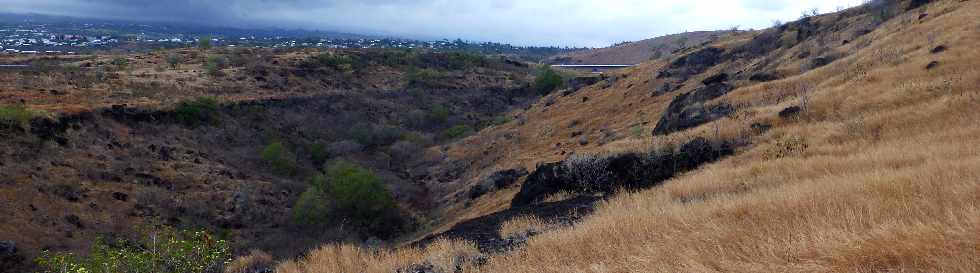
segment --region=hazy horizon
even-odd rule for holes
[[[524,1],[376,0],[359,1],[349,0],[284,0],[280,1],[258,0],[243,0],[220,2],[189,0],[162,1],[152,0],[2,0],[8,8],[0,12],[29,13],[87,18],[200,24],[223,27],[304,29],[420,39],[460,39],[538,46],[601,47],[625,41],[634,41],[659,36],[690,31],[720,30],[738,26],[743,29],[769,27],[774,20],[788,21],[797,19],[804,10],[817,9],[821,12],[830,12],[839,7],[850,7],[860,4],[861,0],[829,0],[778,1],[748,0],[727,1],[633,0],[606,1],[594,0]]]

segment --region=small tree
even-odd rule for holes
[[[562,86],[564,82],[562,76],[558,72],[553,69],[549,67],[543,67],[536,78],[534,84],[534,88],[539,94],[544,95],[556,90]]]
[[[203,50],[208,50],[212,48],[212,38],[209,36],[205,36],[198,39],[198,47]]]
[[[166,56],[166,60],[172,70],[176,70],[180,68],[179,67],[183,60],[181,56],[179,54],[175,53],[170,53]]]
[[[337,161],[326,167],[326,175],[319,175],[310,180],[311,185],[298,199],[293,212],[295,221],[300,224],[313,225],[321,225],[330,224],[335,225],[346,224],[373,236],[389,237],[401,230],[403,221],[398,211],[397,205],[379,177],[369,170],[345,161]]]

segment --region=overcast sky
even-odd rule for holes
[[[579,0],[0,0],[0,12],[33,13],[114,19],[152,20],[201,23],[237,27],[265,27],[302,28],[427,39],[456,38],[477,41],[491,41],[527,45],[546,45],[602,47],[616,42],[637,40],[686,31],[727,29],[737,25],[744,29],[769,27],[773,20],[789,21],[797,19],[803,10],[817,8],[822,12],[858,5],[862,0]]]

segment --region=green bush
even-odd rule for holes
[[[109,241],[104,239],[99,239],[92,248],[89,255],[84,257],[69,253],[58,253],[44,252],[36,260],[37,265],[46,273],[127,273],[131,272],[182,273],[190,272],[211,273],[222,272],[223,266],[230,261],[231,253],[228,242],[218,239],[206,232],[182,232],[166,230],[160,233],[150,236],[139,242],[131,242],[124,240]]]
[[[30,122],[34,115],[30,110],[23,106],[0,106],[0,129],[9,128],[18,128],[24,130],[30,130]]]
[[[211,97],[201,97],[191,101],[186,101],[179,104],[175,109],[175,113],[177,121],[188,126],[196,126],[207,123],[213,123],[217,122],[218,107],[218,103],[216,99]]]
[[[432,121],[441,124],[447,123],[452,111],[444,105],[436,105],[429,111],[429,116]]]
[[[209,56],[205,64],[205,69],[207,74],[211,76],[216,77],[224,76],[223,68],[224,69],[228,67],[228,59],[224,57],[220,56]]]
[[[448,129],[443,133],[446,138],[449,139],[454,139],[462,137],[470,133],[472,130],[469,126],[463,125],[457,125]]]
[[[311,185],[300,197],[294,206],[293,211],[294,220],[299,224],[319,226],[344,224],[357,230],[373,236],[390,237],[400,231],[403,226],[403,222],[394,199],[385,187],[383,182],[372,172],[355,164],[344,161],[339,161],[327,166],[325,176],[317,176],[311,179]]]
[[[275,142],[266,146],[261,152],[261,157],[276,173],[284,175],[292,175],[295,171],[296,167],[292,155],[281,142]]]
[[[545,95],[562,87],[564,83],[562,76],[556,71],[548,67],[545,67],[541,69],[534,82],[534,90],[540,94]]]
[[[210,36],[203,36],[205,37],[200,37],[198,41],[198,47],[203,50],[207,50],[212,48],[212,37]]]
[[[332,205],[326,191],[326,177],[323,175],[317,175],[311,179],[309,188],[299,196],[292,209],[293,218],[295,223],[308,226],[321,226],[331,222],[330,220],[333,215],[332,210]]]
[[[310,159],[315,165],[320,166],[325,163],[327,159],[329,159],[330,154],[327,146],[321,143],[314,143],[309,146]]]

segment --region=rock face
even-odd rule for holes
[[[802,108],[798,106],[793,106],[785,108],[778,113],[779,117],[785,119],[792,118],[798,116],[801,111],[802,113]]]
[[[583,159],[569,159],[565,161],[545,164],[529,175],[520,191],[511,202],[512,207],[528,206],[553,194],[565,191],[576,193],[612,193],[620,189],[641,189],[656,186],[679,173],[688,171],[733,153],[733,147],[726,143],[715,145],[702,138],[697,138],[681,146],[679,150],[665,153],[626,154],[603,158],[590,158],[584,163],[572,161],[583,161]]]
[[[677,96],[669,105],[668,108],[661,118],[654,130],[654,135],[663,135],[697,126],[717,119],[726,116],[732,112],[733,108],[726,104],[722,104],[710,106],[705,106],[704,103],[718,97],[724,95],[733,90],[733,87],[724,83],[713,83],[688,93]]]
[[[7,273],[20,272],[16,270],[22,265],[24,258],[19,254],[15,243],[10,241],[0,241],[0,273]]]
[[[514,169],[509,169],[495,172],[479,183],[471,188],[467,193],[467,196],[471,199],[475,199],[480,197],[494,189],[498,190],[506,188],[514,184],[522,177],[528,174],[527,170],[523,168],[518,168]]]
[[[686,79],[690,76],[700,74],[723,60],[723,56],[724,50],[712,47],[708,47],[692,53],[678,58],[671,63],[666,71],[661,71],[657,78],[676,77]]]

